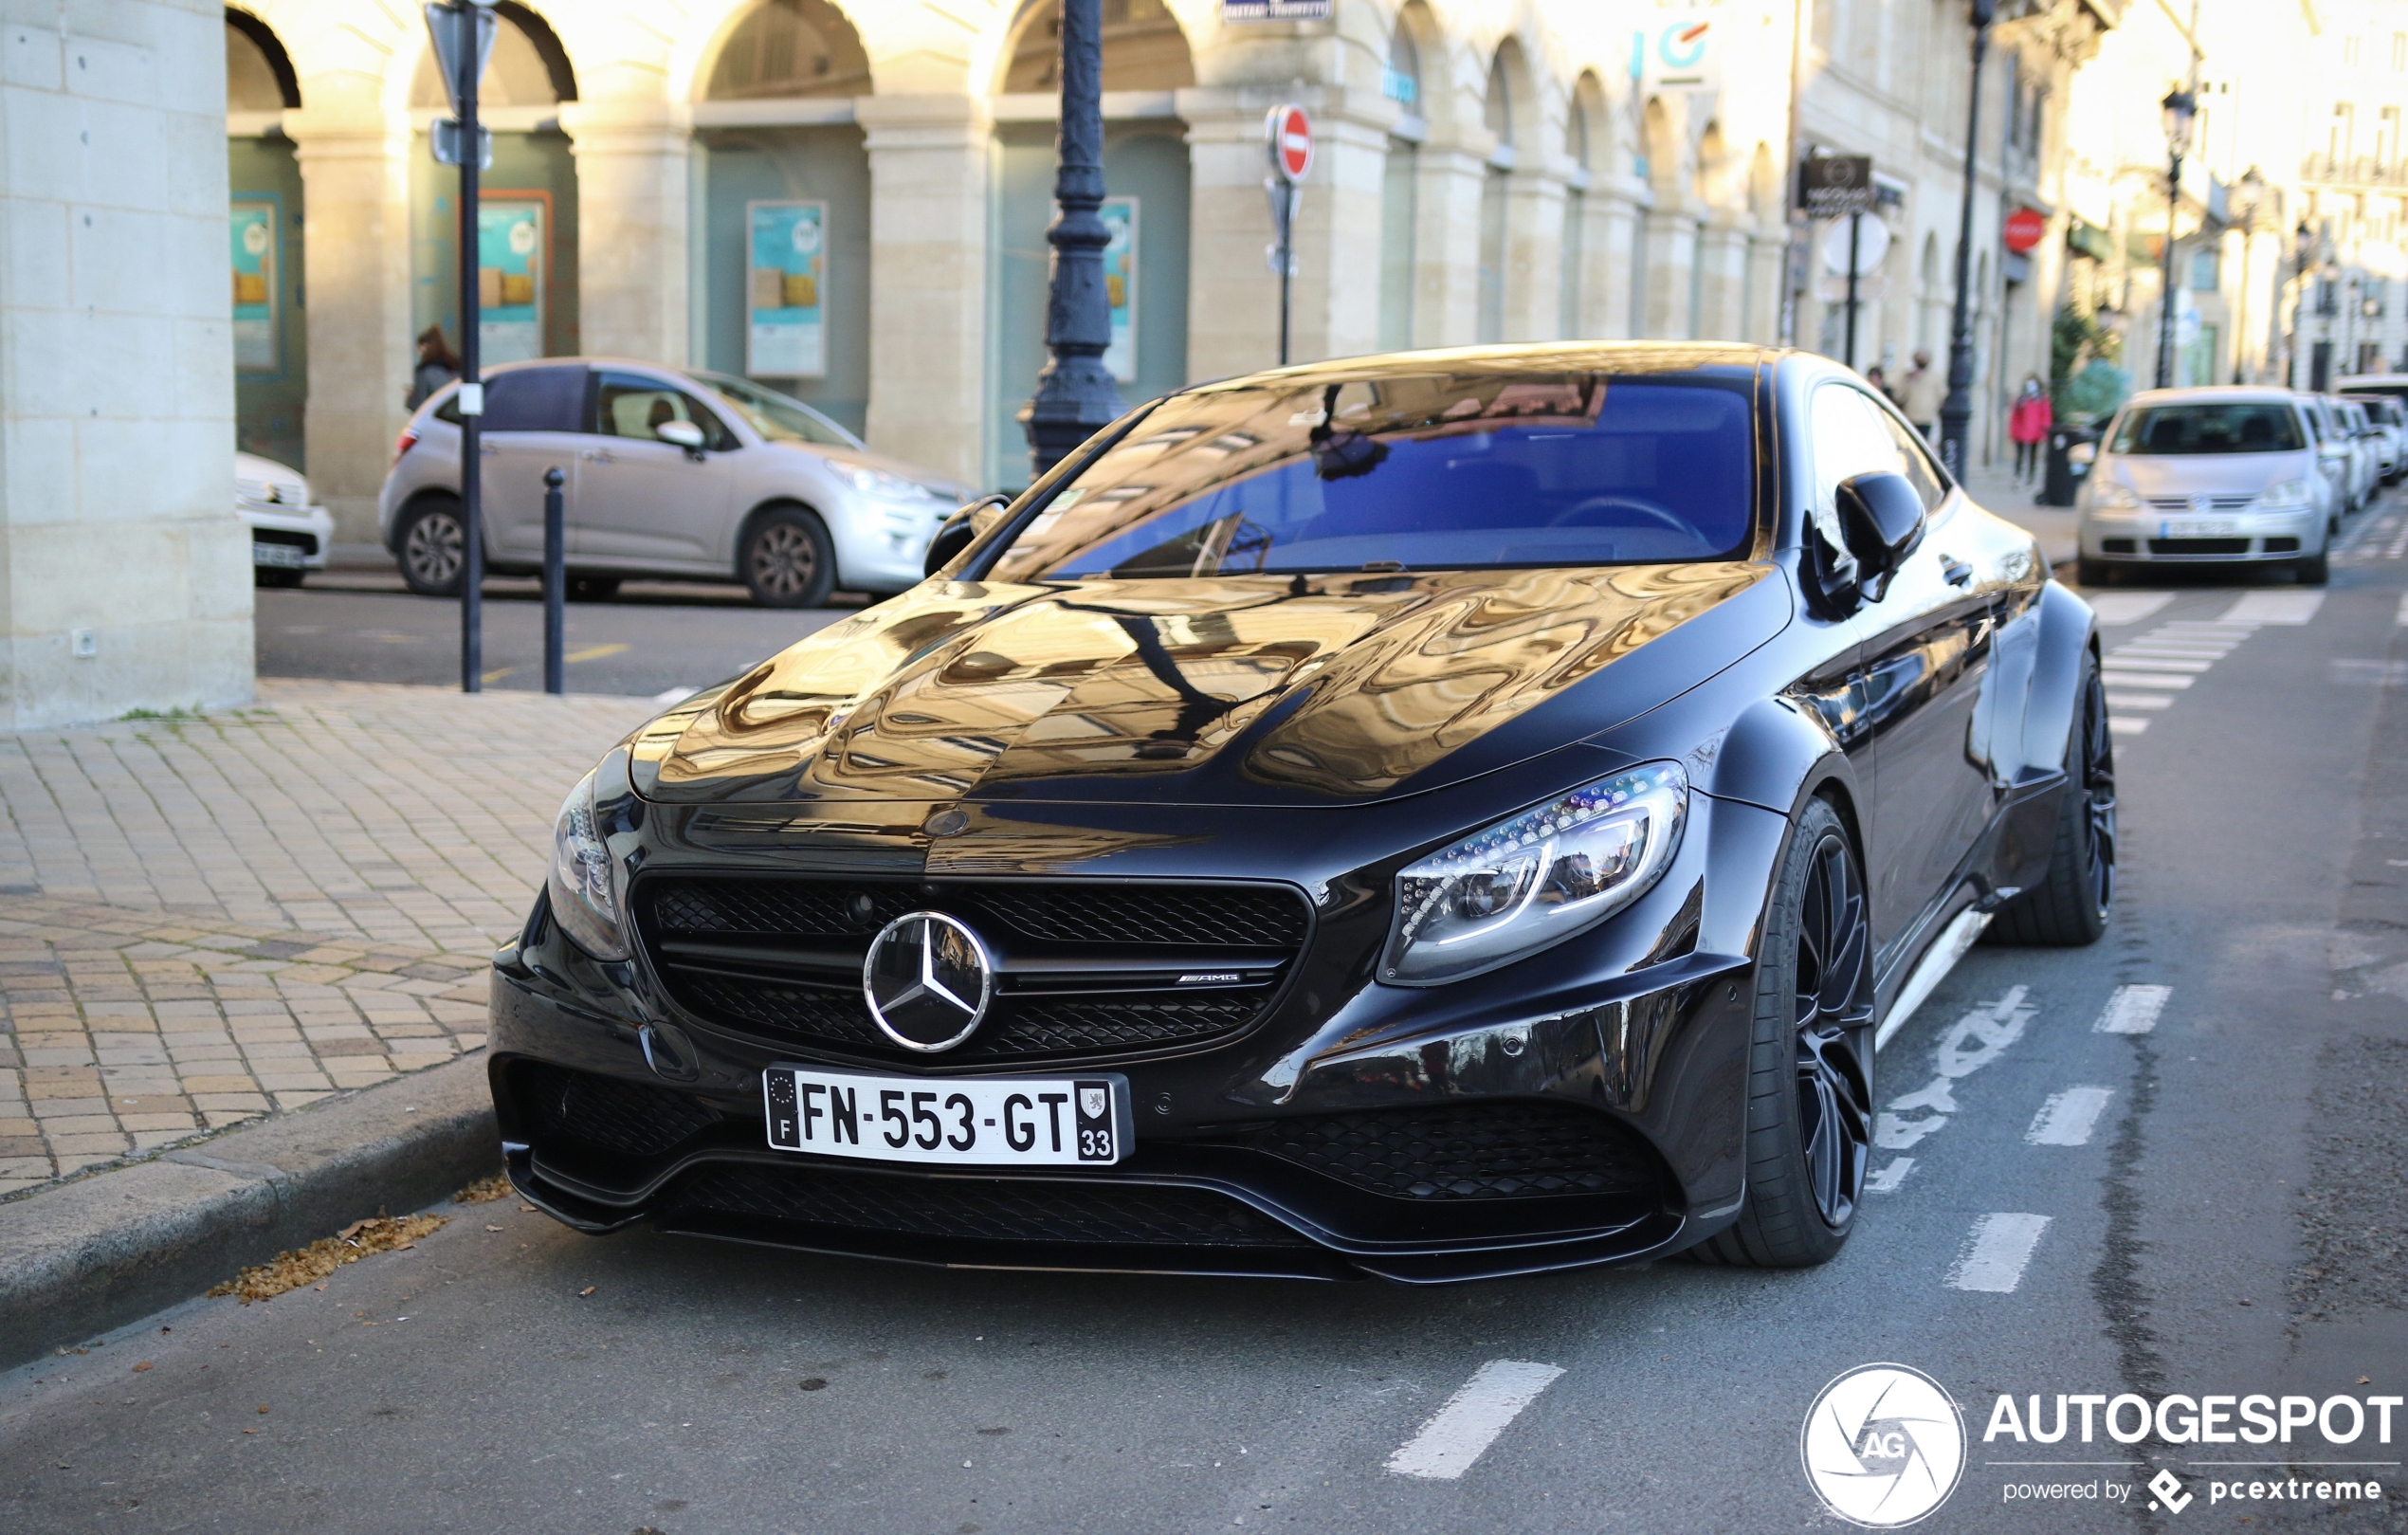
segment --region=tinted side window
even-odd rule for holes
[[[692,422],[703,431],[705,448],[721,452],[739,447],[739,441],[718,415],[688,393],[659,380],[632,375],[603,373],[596,394],[597,430],[602,434],[648,441],[656,440],[655,428],[673,421]]]
[[[498,374],[486,381],[483,429],[488,431],[576,431],[581,430],[587,371],[583,366],[548,366],[516,369]]]
[[[1833,551],[1844,551],[1847,547],[1836,511],[1835,494],[1838,484],[1858,474],[1896,468],[1892,448],[1874,416],[1876,409],[1858,390],[1841,385],[1827,385],[1815,391],[1809,418],[1812,442],[1814,497],[1811,509],[1815,525]]]

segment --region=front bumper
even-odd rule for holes
[[[1245,1274],[1440,1282],[1643,1259],[1688,1247],[1735,1218],[1744,1188],[1744,1104],[1754,996],[1749,942],[1785,818],[1699,795],[1675,864],[1649,894],[1594,932],[1465,984],[1411,990],[1364,983],[1387,911],[1327,907],[1279,1001],[1244,1032],[1197,1047],[976,1069],[980,1077],[1109,1071],[1126,1076],[1138,1120],[1131,1156],[1108,1170],[977,1172],[835,1161],[768,1147],[760,1073],[779,1060],[865,1064],[682,1008],[640,959],[613,966],[593,962],[562,939],[539,905],[525,936],[498,957],[492,990],[492,1081],[510,1172],[526,1198],[577,1229],[600,1233],[633,1225],[814,1251],[959,1267]],[[921,1067],[935,1084],[973,1068]]]
[[[2296,511],[2235,513],[2215,518],[2231,531],[2213,538],[2161,538],[2164,514],[2150,511],[2127,516],[2084,511],[2078,530],[2080,554],[2089,559],[2143,563],[2211,563],[2269,560],[2293,560],[2313,556],[2325,548],[2326,521],[2322,511],[2312,507]]]
[[[251,532],[255,565],[319,571],[326,569],[334,526],[331,515],[324,506],[314,505],[299,508],[238,502],[238,512]]]

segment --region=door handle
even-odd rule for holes
[[[1949,584],[1961,587],[1968,585],[1975,574],[1970,564],[1943,554],[1940,557],[1944,580]]]
[[[579,457],[582,461],[604,464],[615,463],[614,457],[606,450],[595,449],[580,450]]]

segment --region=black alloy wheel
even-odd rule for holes
[[[810,608],[823,605],[833,586],[835,573],[832,546],[823,524],[815,515],[796,507],[777,507],[759,516],[749,529],[739,555],[739,572],[757,604],[775,608]]]
[[[1870,1160],[1874,1124],[1874,998],[1869,906],[1860,864],[1844,822],[1829,803],[1817,797],[1801,811],[1789,839],[1760,949],[1747,1112],[1747,1188],[1738,1221],[1691,1251],[1702,1261],[1767,1268],[1807,1267],[1835,1256],[1852,1229]]]
[[[397,543],[399,568],[410,591],[421,595],[447,597],[459,595],[465,560],[465,541],[460,505],[448,496],[423,502],[411,514]]]
[[[1985,941],[2056,946],[2087,946],[2103,935],[2114,895],[2118,843],[2117,801],[2111,728],[2098,662],[2086,654],[2079,701],[2068,744],[2057,828],[2049,870],[2040,882],[2001,905],[1984,936]]]

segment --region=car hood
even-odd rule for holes
[[[817,632],[724,687],[667,714],[633,738],[634,784],[648,798],[676,801],[868,799],[926,802],[963,798],[1275,806],[1356,805],[1444,787],[1613,727],[1701,683],[1779,633],[1794,613],[1788,583],[1770,563],[1718,562],[1564,571],[1502,571],[1414,576],[1102,580],[1063,587],[937,581]]]
[[[972,498],[976,491],[947,474],[867,448],[838,448],[774,441],[761,444],[771,451],[801,455],[824,466],[831,457],[889,473],[927,487],[946,497],[956,505]]]
[[[2111,461],[2114,477],[2144,497],[2174,496],[2200,493],[2254,495],[2275,482],[2314,473],[2314,457],[2305,450],[2256,453],[2147,456],[2119,456]]]

